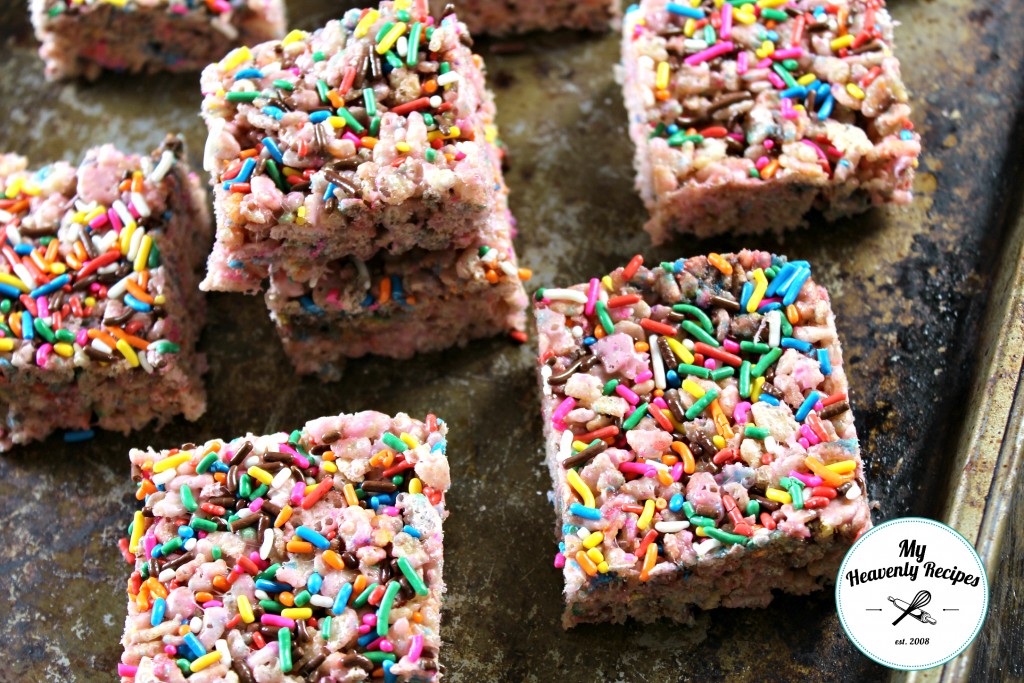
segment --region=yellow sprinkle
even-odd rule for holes
[[[589,487],[581,478],[576,470],[569,469],[567,473],[567,480],[570,485],[581,497],[585,506],[591,508],[595,507],[595,499]]]
[[[613,292],[613,283],[611,277],[606,275],[606,276],[602,277],[601,282],[602,284],[608,292]]]
[[[757,268],[753,273],[755,284],[754,290],[747,303],[747,312],[752,313],[756,311],[768,287],[768,282],[763,269]]]
[[[704,396],[705,392],[698,384],[691,380],[687,379],[682,383],[682,388],[693,397],[698,399]]]
[[[147,234],[141,238],[139,249],[135,259],[133,268],[135,272],[141,272],[146,270],[149,255],[152,245],[152,238]]]
[[[789,493],[780,489],[770,487],[766,489],[765,497],[770,500],[784,504],[792,503],[792,499]]]
[[[154,303],[158,305],[162,305],[166,303],[166,299],[165,295],[161,294],[159,294],[154,297]]]
[[[439,139],[447,140],[448,139],[456,139],[461,136],[461,129],[457,126],[451,126],[449,135],[445,135],[439,130],[431,131],[428,135],[428,141],[431,141]]]
[[[220,61],[220,66],[223,71],[232,71],[242,63],[251,59],[252,55],[248,47],[242,46],[231,51]]]
[[[306,38],[308,34],[306,32],[296,29],[288,33],[282,41],[282,46],[287,46],[293,43],[297,42]]]
[[[856,470],[856,461],[852,460],[846,460],[826,465],[827,468],[837,473],[842,474],[850,473]]]
[[[603,574],[609,572],[609,564],[605,561],[601,561],[597,567],[599,572]]]
[[[254,622],[255,618],[251,605],[246,595],[242,594],[237,597],[237,603],[238,611],[243,621],[248,624]]]
[[[401,153],[408,153],[411,149],[410,145],[405,142],[398,142],[395,146],[397,151]]]
[[[135,511],[133,521],[132,532],[128,548],[130,552],[137,552],[139,543],[144,533],[145,521],[144,514],[140,511]]]
[[[753,12],[745,9],[745,8],[750,6],[744,6],[744,9],[740,10],[735,10],[733,13],[733,20],[747,25],[755,23],[757,19]]]
[[[786,4],[790,0],[758,0],[757,6],[761,8],[772,8],[781,6]]]
[[[55,262],[51,264],[50,263],[49,268],[50,272],[56,275],[60,275],[66,272],[67,266],[63,263]]]
[[[644,509],[637,522],[637,527],[642,530],[646,530],[652,521],[656,506],[654,500],[649,499],[645,501]]]
[[[670,409],[662,409],[662,413],[671,423],[676,430],[680,432],[684,432],[684,428],[681,423],[677,421],[672,413]]]
[[[26,194],[30,196],[38,196],[41,192],[41,188],[36,184],[27,184],[23,186],[22,191]]]
[[[19,177],[13,180],[7,187],[5,191],[5,197],[9,199],[13,199],[20,193],[23,182],[23,178]]]
[[[577,451],[582,451],[588,446],[584,442],[577,440],[572,443],[572,448]]]
[[[603,554],[598,548],[592,548],[585,553],[595,564],[598,564],[605,561]]]
[[[138,225],[133,221],[133,222],[125,226],[120,233],[120,248],[122,256],[128,254],[132,236]]]
[[[375,49],[378,54],[383,55],[391,49],[397,41],[399,37],[403,35],[407,29],[407,24],[404,22],[397,22],[385,35],[377,45]]]
[[[688,18],[684,24],[684,35],[688,38],[692,38],[696,30],[696,22],[693,18]]]
[[[800,77],[796,82],[800,85],[805,86],[809,85],[818,79],[814,73],[809,73]]]
[[[94,306],[96,304],[96,300],[95,298],[90,296],[91,297],[87,297],[84,301],[85,305],[88,307]]]
[[[712,441],[715,446],[719,449],[723,449],[726,445],[726,440],[720,435],[717,434],[712,437]]]
[[[663,337],[670,348],[676,356],[686,364],[692,364],[695,360],[693,355],[681,342],[676,339],[665,336]]]
[[[345,127],[346,123],[345,119],[339,116],[331,116],[326,119],[329,124],[335,129],[340,129]]]
[[[695,535],[699,537],[708,537],[704,527],[702,526],[697,526],[695,530]]]
[[[72,356],[74,352],[74,347],[70,344],[62,342],[54,344],[53,349],[55,353],[62,357],[68,358]]]
[[[97,207],[84,216],[84,222],[88,223],[107,212],[103,207]]]
[[[153,466],[153,473],[159,473],[178,466],[190,460],[192,456],[191,452],[183,452],[170,457],[169,457],[157,462]]]
[[[493,143],[498,139],[499,132],[497,126],[491,125],[485,125],[485,137],[488,142]]]
[[[326,461],[321,463],[321,469],[330,473],[337,473],[338,469],[335,463],[330,461]]]
[[[831,41],[830,46],[833,51],[837,51],[843,48],[849,47],[853,42],[855,38],[853,34],[847,34],[847,35],[836,38]]]
[[[764,384],[767,379],[763,376],[762,376],[755,379],[751,390],[751,402],[756,403],[759,398]]]
[[[315,489],[317,485],[315,484],[307,484],[304,490],[304,494],[308,494],[309,493]]]
[[[604,537],[602,532],[597,531],[590,534],[583,541],[583,546],[589,549],[599,546],[602,542]]]
[[[28,285],[19,278],[6,273],[0,273],[0,283],[15,287],[21,291],[26,292],[30,291]]]
[[[846,88],[847,92],[853,97],[859,100],[863,100],[865,97],[865,93],[859,86],[851,82],[846,84]]]
[[[667,90],[669,84],[670,74],[670,65],[666,60],[658,64],[657,68],[655,85],[658,90]]]
[[[394,6],[396,10],[408,10],[411,6],[411,0],[395,0]]]
[[[193,660],[190,665],[190,670],[193,672],[198,672],[221,660],[221,652],[214,650]]]
[[[300,608],[286,608],[282,610],[281,615],[282,617],[290,619],[301,620],[309,619],[312,615],[312,610],[308,607],[302,607]]]
[[[15,342],[15,340],[11,338],[0,338],[0,351],[8,352],[13,350]]]
[[[409,483],[409,492],[412,494],[417,494],[422,492],[422,481],[418,478],[412,478]]]
[[[407,445],[411,448],[415,448],[420,445],[419,441],[414,437],[408,433],[402,432],[399,438]]]
[[[258,466],[252,466],[248,468],[247,473],[262,484],[269,486],[273,480],[273,475]]]
[[[366,35],[375,22],[379,19],[380,15],[378,10],[372,9],[357,23],[354,33],[355,38],[360,38]]]
[[[117,350],[121,352],[128,362],[131,367],[137,367],[141,364],[135,351],[128,342],[122,339],[118,339],[116,345]]]

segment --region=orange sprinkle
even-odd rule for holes
[[[292,539],[286,545],[286,549],[290,552],[302,554],[314,552],[312,544],[302,540]]]
[[[359,139],[362,146],[367,148],[372,149],[377,145],[378,139],[374,137],[366,136]]]
[[[695,462],[694,457],[688,446],[684,442],[678,441],[673,441],[671,448],[681,457],[684,467],[684,472],[687,474],[693,474],[695,470]]]
[[[533,274],[532,270],[527,268],[519,268],[517,272],[519,279],[524,281],[528,280],[532,278]]]
[[[288,591],[283,591],[285,592],[280,593],[278,597],[279,602],[287,607],[290,607],[294,605],[294,594]]]
[[[133,192],[142,192],[143,188],[143,182],[144,178],[142,172],[138,170],[133,172],[132,183],[131,188]]]
[[[353,583],[353,594],[358,595],[362,593],[365,589],[367,585],[367,579],[365,575],[359,574]]]
[[[218,591],[225,592],[230,589],[230,585],[227,580],[224,576],[219,575],[212,578],[212,584]]]
[[[332,89],[327,92],[327,97],[330,102],[335,109],[343,108],[345,104],[344,100],[341,96],[337,91]]]
[[[786,316],[788,321],[792,324],[797,324],[800,320],[800,315],[798,310],[794,304],[791,304],[786,307]]]
[[[213,600],[214,596],[210,593],[205,591],[200,591],[195,594],[195,598],[196,602],[201,604]]]
[[[351,484],[346,484],[343,490],[345,497],[347,503],[351,506],[359,506],[359,500],[355,493],[354,486],[350,483]]]
[[[22,333],[21,316],[20,312],[15,312],[18,314],[11,314],[8,318],[8,323],[14,333],[18,338],[22,338]]]
[[[665,486],[670,486],[673,482],[671,474],[668,470],[658,470],[657,477],[659,482]]]
[[[48,263],[52,263],[58,254],[59,240],[52,240],[48,245],[43,259]],[[73,247],[80,247],[81,242],[76,242]]]
[[[71,269],[77,270],[81,268],[82,264],[80,260],[75,258],[75,255],[69,254],[65,256],[65,260]]]
[[[285,505],[277,516],[274,522],[274,527],[279,528],[285,524],[292,516],[293,508],[289,505]]]
[[[340,571],[344,569],[344,564],[339,555],[335,551],[328,549],[322,553],[323,562],[332,568]]]
[[[151,480],[144,479],[141,483],[136,492],[136,497],[138,500],[142,500],[148,495],[156,492],[158,490]]]
[[[118,187],[119,191],[124,192],[129,191],[131,187],[131,179],[125,179],[120,183]]]
[[[491,284],[496,284],[499,279],[497,272],[491,269],[488,269],[485,275],[486,280]]]
[[[670,93],[666,90],[655,90],[655,96],[657,101],[667,101],[670,97]]]
[[[142,289],[133,280],[129,279],[126,282],[126,288],[135,298],[144,303],[149,304],[154,303],[154,299]]]
[[[647,352],[650,348],[648,343],[641,341],[637,341],[634,346],[637,352]]]
[[[650,543],[647,547],[645,554],[641,572],[639,577],[642,582],[646,582],[649,578],[649,574],[656,564],[657,558],[658,548],[656,543]]]
[[[239,153],[239,158],[244,159],[257,156],[258,152],[255,148],[249,148]]]
[[[113,327],[106,327],[106,330],[111,334],[119,339],[126,341],[130,345],[141,350],[145,350],[149,347],[149,342],[138,337],[130,334],[119,328]],[[116,345],[116,341],[113,345],[112,346]]]
[[[421,90],[428,95],[435,93],[437,91],[438,87],[436,80],[432,79],[423,84],[421,87]]]
[[[412,617],[414,622],[417,623],[422,623],[423,621],[423,616],[420,611],[417,611],[413,613]]]
[[[222,483],[226,482],[226,473],[220,472],[218,472],[214,474],[214,479],[220,483]]]
[[[600,339],[605,336],[605,332],[603,326],[597,326],[594,331],[594,338]]]
[[[391,278],[386,277],[381,280],[380,285],[379,302],[383,304],[391,299],[392,287]]]
[[[760,174],[763,179],[769,179],[775,175],[779,168],[779,164],[778,160],[773,160],[765,166],[761,171]]]
[[[733,266],[723,257],[717,253],[712,253],[708,255],[708,261],[724,275],[728,276],[733,273]]]
[[[679,462],[679,458],[674,455],[666,453],[667,454],[662,455],[661,460],[662,463],[667,466],[670,467],[674,465]]]
[[[590,576],[595,576],[598,571],[597,567],[591,559],[587,555],[585,551],[579,550],[576,554],[575,559],[582,569]]]

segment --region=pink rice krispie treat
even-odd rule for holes
[[[122,683],[166,683],[352,681],[369,680],[431,682],[441,680],[440,639],[445,493],[450,485],[445,423],[430,414],[423,423],[401,413],[393,417],[368,411],[317,419],[292,432],[189,444],[167,451],[131,450],[130,458],[144,508],[137,513],[120,548],[134,569],[128,583],[128,607],[119,674]]]
[[[643,0],[626,13],[623,41],[624,95],[629,116],[630,134],[636,146],[637,187],[652,216],[645,226],[655,243],[662,243],[675,231],[704,236],[727,232],[737,234],[779,231],[803,224],[808,211],[819,210],[830,220],[886,203],[908,204],[921,144],[914,131],[899,62],[892,52],[894,23],[881,0],[792,0],[788,2],[725,3],[703,0],[698,3]]]
[[[567,289],[540,289],[535,307],[548,464],[553,479],[560,542],[554,565],[564,570],[566,606],[564,627],[586,622],[669,619],[692,623],[696,608],[767,606],[775,590],[803,595],[833,581],[846,550],[871,523],[860,452],[849,404],[841,351],[827,292],[810,279],[810,265],[762,252],[746,251],[680,260],[646,269],[640,256],[601,279]]]
[[[530,277],[529,271],[518,267],[511,239],[510,217],[503,196],[471,244],[460,249],[409,252],[398,257],[382,256],[365,263],[350,258],[334,262],[313,283],[297,282],[282,269],[273,271],[266,302],[289,357],[300,373],[318,373],[325,380],[339,377],[345,358],[373,354],[406,359],[414,354],[465,345],[470,340],[504,334],[525,342],[525,310],[528,300],[521,281]]]
[[[284,0],[30,0],[32,22],[41,45],[40,54],[46,63],[46,77],[52,79],[82,76],[93,80],[104,70],[136,74],[163,71],[180,72],[199,71],[237,46],[265,41],[283,35],[285,24]]]
[[[563,28],[607,32],[611,27],[612,21],[620,16],[619,0],[506,0],[499,2],[492,0],[454,0],[453,5],[473,33],[499,35],[520,33],[537,30],[551,30]]]
[[[24,157],[0,154],[0,226],[3,230],[0,265],[0,409],[6,417],[0,428],[0,452],[62,429],[80,431],[68,438],[86,438],[92,425],[125,433],[154,421],[161,425],[178,413],[193,421],[205,411],[205,393],[201,378],[206,362],[194,349],[204,320],[204,303],[198,288],[198,273],[211,233],[206,193],[187,164],[181,139],[170,138],[150,156],[127,155],[108,145],[91,150],[78,168],[60,161],[31,172]]]
[[[485,85],[482,59],[471,51],[469,34],[453,13],[436,22],[423,1],[382,2],[378,9],[352,10],[313,33],[294,31],[283,39],[234,52],[202,73],[203,114],[210,131],[205,163],[215,185],[217,251],[202,287],[212,290],[255,292],[269,275],[271,265],[286,266],[291,274],[314,269],[348,255],[365,260],[382,250],[397,254],[417,247],[433,250],[464,247],[473,242],[477,227],[486,220],[502,187],[499,150],[494,144],[493,101]]]

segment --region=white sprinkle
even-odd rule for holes
[[[583,329],[578,325],[571,327],[571,334],[576,338],[581,338],[583,335]]]
[[[183,545],[186,552],[193,550],[198,542],[194,537],[187,540]]]
[[[96,246],[98,252],[102,253],[109,250],[110,248],[119,237],[118,233],[114,231],[110,231],[99,237],[94,237],[93,241]]]
[[[551,288],[553,289],[545,289],[543,294],[544,298],[553,301],[564,301],[582,304],[586,304],[587,298],[585,293],[577,290],[563,289]]]
[[[157,183],[161,182],[174,163],[175,159],[174,155],[170,150],[165,150],[162,154],[159,162],[149,177],[149,181],[153,183]]]
[[[653,334],[649,336],[649,348],[652,361],[655,384],[656,388],[663,390],[667,389],[667,384],[664,363],[660,349],[658,345],[658,336]]]
[[[682,341],[684,347],[688,350],[692,352],[694,348],[694,344],[693,339],[687,338]]]
[[[324,595],[318,595],[311,596],[309,603],[313,605],[318,607],[327,608],[332,608],[334,600],[331,598]]]
[[[684,49],[689,52],[699,52],[708,48],[708,44],[706,41],[698,39],[688,39],[684,41]]]
[[[121,220],[124,225],[127,226],[135,222],[133,217],[123,202],[119,199],[114,201],[111,205],[115,212]]]
[[[492,264],[499,258],[500,252],[496,249],[491,249],[479,259],[486,264]]]
[[[852,500],[858,498],[862,492],[860,486],[855,482],[853,482],[850,488],[845,495],[847,499]]]
[[[590,530],[585,527],[581,527],[577,530],[576,534],[581,540],[585,540],[591,534]]]
[[[435,108],[439,107],[443,103],[443,99],[439,95],[435,95],[430,97],[430,107]]]
[[[30,290],[37,288],[36,281],[26,267],[21,262],[13,265],[13,272],[29,287]]]
[[[189,626],[190,630],[194,633],[198,633],[201,632],[203,623],[202,619],[198,617],[193,617],[190,621]]]
[[[124,295],[127,289],[127,284],[131,275],[128,275],[108,289],[107,298],[110,299],[121,299]]]
[[[143,238],[145,234],[145,228],[139,228],[132,233],[127,256],[129,261],[134,261],[138,253]]]
[[[152,365],[148,359],[148,353],[145,351],[141,351],[137,353],[137,357],[141,366],[147,374],[153,374],[154,369]]]
[[[97,338],[92,340],[91,346],[95,349],[99,351],[108,354],[112,354],[114,350],[101,340]]]
[[[769,347],[779,347],[781,340],[781,311],[778,310],[774,310],[769,312],[767,316],[769,328]]]
[[[508,261],[502,261],[499,266],[503,272],[511,278],[516,279],[518,278],[518,271],[514,265]]]
[[[460,80],[461,76],[458,72],[450,71],[448,73],[439,75],[436,79],[437,84],[440,86],[446,86]]]
[[[271,490],[280,488],[290,481],[292,474],[291,470],[287,468],[283,468],[274,477],[271,483],[270,488]]]
[[[21,238],[19,231],[12,225],[7,225],[7,234],[13,245],[20,244]],[[8,211],[0,211],[0,223],[8,223],[13,217]]]
[[[562,434],[560,443],[558,460],[561,462],[568,458],[572,453],[573,433],[567,429]]]
[[[721,542],[713,538],[692,546],[698,556],[702,556],[715,549],[721,547]]]
[[[170,483],[177,475],[176,468],[170,468],[157,474],[153,475],[152,480],[155,485],[164,485]]]
[[[158,576],[158,580],[162,583],[166,583],[175,577],[176,570],[172,568],[168,568],[160,572]]]
[[[269,594],[259,588],[254,591],[254,595],[258,602],[260,600],[265,600],[269,599]]]
[[[268,557],[273,545],[274,535],[272,529],[266,529],[263,541],[260,550],[260,555],[261,559],[266,560]]]
[[[215,642],[215,650],[221,654],[221,663],[228,665],[230,665],[232,660],[230,650],[225,639],[221,638]]]
[[[132,192],[130,196],[131,197],[131,201],[140,216],[144,218],[149,216],[151,212],[142,194],[137,192]]]
[[[655,524],[655,530],[660,533],[666,534],[677,533],[686,529],[691,525],[688,521],[683,520],[681,521],[669,521],[659,522]]]
[[[398,40],[396,44],[396,50],[398,55],[403,57],[407,56],[408,52],[408,41],[407,37],[403,35]]]

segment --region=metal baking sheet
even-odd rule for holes
[[[1016,547],[1002,542],[1007,528],[1024,531],[1024,506],[1011,507],[1014,466],[1020,455],[1020,349],[1011,347],[1020,304],[987,307],[988,299],[1021,291],[1020,257],[1001,257],[1015,245],[1024,73],[1024,16],[1015,0],[891,0],[904,72],[916,104],[914,120],[925,141],[913,205],[776,237],[698,242],[680,238],[673,246],[653,250],[641,228],[645,214],[632,186],[631,153],[619,91],[611,70],[618,57],[617,37],[563,33],[481,43],[496,90],[522,261],[537,273],[530,287],[572,283],[608,270],[640,251],[651,261],[753,245],[812,261],[818,281],[830,288],[843,340],[877,521],[903,515],[947,516],[967,531],[1007,582],[1021,580],[1019,562],[999,562]],[[217,436],[288,429],[318,415],[367,408],[444,416],[452,427],[450,455],[455,476],[446,531],[446,602],[443,658],[451,681],[671,681],[693,679],[782,680],[883,680],[890,673],[859,654],[841,632],[830,591],[805,598],[781,597],[767,610],[716,610],[692,630],[668,624],[582,627],[566,634],[559,625],[561,576],[551,563],[555,548],[531,347],[496,339],[406,362],[372,359],[350,365],[344,382],[324,385],[294,375],[284,358],[259,297],[209,296],[209,320],[201,345],[209,359],[209,412],[200,422],[129,435],[101,434],[87,444],[67,445],[58,436],[0,459],[0,567],[3,571],[0,634],[7,654],[0,681],[108,681],[118,658],[128,569],[115,548],[135,505],[126,454],[131,445],[164,447]],[[94,84],[45,84],[22,1],[6,0],[0,12],[0,148],[27,154],[36,165],[55,158],[77,159],[91,145],[112,140],[133,151],[148,151],[170,130],[186,133],[197,165],[203,141],[196,76],[106,77]],[[994,609],[970,660],[933,674],[959,681],[971,671],[987,679],[1022,670],[1004,659],[1023,646],[1015,609]],[[311,29],[338,12],[330,0],[290,1],[293,25]],[[980,411],[992,372],[1001,378],[995,414]],[[1010,583],[992,594],[1013,596]]]

